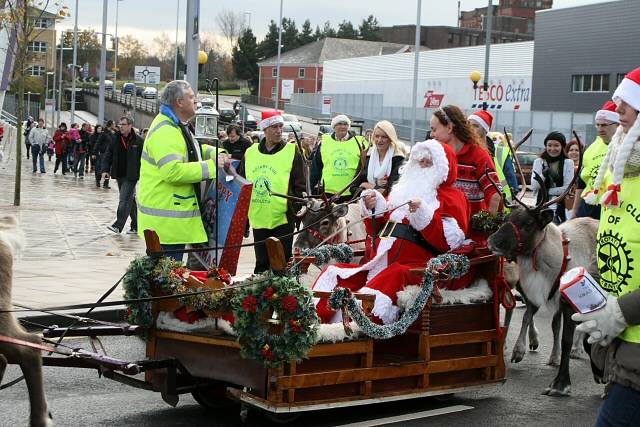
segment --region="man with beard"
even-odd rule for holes
[[[468,226],[469,210],[468,203],[464,193],[453,186],[457,177],[457,159],[453,149],[435,140],[428,140],[416,144],[412,149],[408,163],[401,172],[399,180],[390,193],[388,201],[376,190],[364,190],[361,205],[369,237],[379,235],[374,240],[374,255],[362,266],[339,264],[328,267],[314,283],[313,289],[319,291],[331,291],[337,286],[364,293],[377,295],[373,311],[373,321],[386,324],[394,322],[399,317],[399,309],[396,305],[397,293],[406,286],[420,284],[423,277],[410,273],[411,268],[423,268],[428,260],[447,251],[458,248],[463,244]],[[327,299],[320,299],[315,307],[323,323],[341,322],[341,313],[328,308]]]

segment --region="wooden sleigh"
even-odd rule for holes
[[[229,397],[242,403],[241,417],[250,408],[257,408],[271,416],[286,420],[301,412],[462,392],[502,384],[505,380],[505,368],[503,356],[503,336],[497,328],[497,304],[495,300],[485,303],[449,305],[432,304],[431,298],[419,317],[404,334],[387,340],[378,340],[367,337],[336,343],[319,343],[312,348],[308,359],[298,363],[290,362],[279,368],[266,368],[256,361],[242,358],[236,337],[221,332],[204,334],[184,333],[152,328],[146,350],[147,357],[152,360],[179,360],[179,370],[160,369],[146,372],[145,380],[153,390],[162,392],[164,400],[176,404],[179,394],[189,392],[204,406],[213,407]],[[491,285],[498,279],[499,258],[489,253],[470,259],[475,271]],[[272,266],[277,271],[286,265],[280,242],[274,239],[267,245]],[[164,300],[153,303],[154,318],[158,313],[176,310],[180,304],[173,300]],[[365,308],[373,306],[374,295],[357,295]],[[157,240],[147,239],[148,250],[160,250]]]

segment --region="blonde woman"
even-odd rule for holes
[[[377,123],[373,130],[371,138],[371,147],[367,155],[367,159],[364,170],[361,176],[359,187],[363,189],[375,189],[385,196],[388,194],[391,188],[397,181],[399,177],[399,169],[404,163],[409,151],[408,147],[398,139],[396,131],[392,123],[388,121],[384,120]]]

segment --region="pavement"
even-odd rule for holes
[[[111,181],[111,189],[96,188],[93,172],[81,179],[69,174],[62,176],[60,170],[53,175],[55,155],[50,163],[45,156],[45,174],[32,174],[32,162],[26,158],[24,145],[22,151],[20,206],[13,206],[16,163],[15,144],[5,141],[5,160],[0,163],[0,215],[11,214],[17,216],[20,226],[26,237],[26,244],[14,266],[13,304],[34,307],[46,307],[90,303],[96,302],[125,272],[131,260],[145,253],[145,243],[137,235],[115,234],[105,228],[115,220],[118,201],[118,191],[116,181]],[[237,275],[252,273],[255,260],[251,247],[242,249]],[[101,315],[117,321],[122,318],[119,311],[122,307],[114,307]],[[61,323],[59,318],[47,316],[37,318],[42,324]],[[96,117],[87,112],[81,111],[76,115],[91,123],[96,123]],[[119,286],[106,301],[122,300],[123,290]],[[32,316],[38,313],[17,313],[19,317]]]

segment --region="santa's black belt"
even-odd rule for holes
[[[391,221],[388,221],[380,233],[380,238],[386,238],[393,237],[409,241],[422,247],[430,252],[434,256],[444,253],[426,241],[421,233],[411,226],[403,223],[399,223]]]

